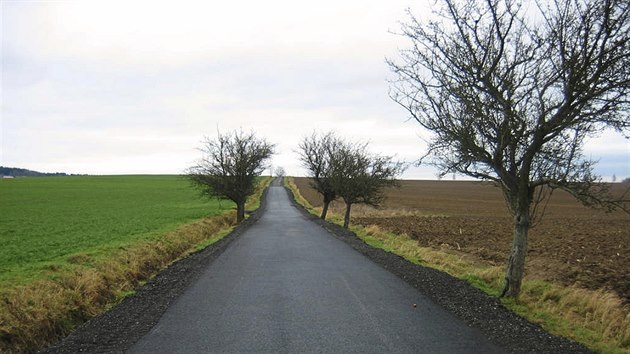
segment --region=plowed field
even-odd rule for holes
[[[446,249],[452,252],[464,252],[483,262],[501,265],[506,262],[512,239],[511,220],[499,189],[487,183],[456,181],[403,181],[401,188],[389,190],[382,209],[359,207],[352,214],[352,223],[368,226],[374,224],[383,229],[400,234],[404,233],[417,240],[420,245]],[[622,212],[609,213],[584,207],[566,193],[556,192],[549,203],[544,218],[530,233],[526,271],[528,277],[549,280],[567,285],[574,284],[592,289],[604,288],[613,290],[630,303],[630,216]],[[309,187],[307,178],[295,178],[296,183],[302,195],[314,206],[321,206],[321,198]],[[612,192],[621,193],[629,184],[614,184]],[[336,202],[332,210],[343,208],[343,202]]]

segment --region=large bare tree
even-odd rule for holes
[[[203,155],[198,164],[188,169],[188,178],[206,195],[212,197],[225,198],[233,201],[237,207],[237,222],[241,222],[245,215],[245,204],[248,197],[254,193],[257,179],[266,168],[265,163],[273,154],[275,146],[264,139],[257,137],[254,132],[245,132],[239,130],[224,134],[219,133],[215,139],[206,138],[201,149]]]
[[[504,0],[442,0],[431,21],[420,21],[410,13],[410,21],[403,26],[402,35],[410,40],[411,48],[401,51],[401,59],[387,61],[397,78],[391,85],[391,97],[407,110],[413,118],[431,133],[428,152],[422,160],[438,167],[442,174],[457,173],[495,182],[502,190],[513,219],[514,232],[502,296],[518,296],[524,271],[529,229],[538,221],[553,190],[562,189],[586,204],[612,208],[625,206],[623,198],[611,199],[593,171],[594,162],[585,158],[581,150],[585,139],[607,129],[617,130],[628,136],[630,75],[630,3],[626,0],[553,0],[541,2]]]

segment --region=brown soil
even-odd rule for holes
[[[401,234],[405,233],[418,241],[421,246],[442,247],[472,255],[482,261],[500,266],[506,262],[512,239],[511,219],[499,189],[487,183],[456,181],[403,181],[401,188],[388,191],[388,197],[382,209],[355,208],[351,222],[367,226],[374,224],[386,230]],[[612,289],[630,303],[630,216],[621,212],[609,213],[584,207],[565,193],[556,192],[550,201],[541,223],[531,230],[526,271],[528,277],[549,280],[567,285],[574,284],[592,289]],[[319,195],[308,186],[308,179],[296,178],[296,182],[303,196],[314,206],[322,205]],[[612,192],[619,192],[628,188],[628,184],[615,184]],[[340,209],[344,204],[338,202],[332,209]]]

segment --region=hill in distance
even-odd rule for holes
[[[68,176],[68,174],[60,172],[50,173],[44,173],[20,168],[8,167],[0,166],[0,176],[26,177],[54,176]]]

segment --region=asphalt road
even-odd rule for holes
[[[374,263],[303,216],[292,204],[286,191],[281,186],[271,186],[268,192],[266,210],[262,218],[236,240],[202,274],[198,279],[164,314],[157,325],[130,349],[130,353],[178,353],[241,352],[297,353],[311,352],[362,353],[494,353],[503,351],[486,340],[480,332],[467,326],[397,277]]]

